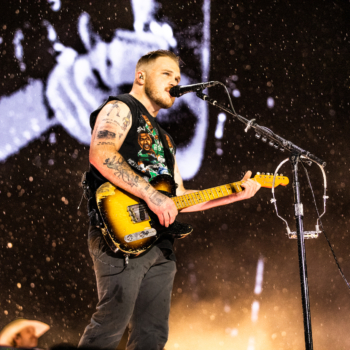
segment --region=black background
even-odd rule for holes
[[[349,206],[348,121],[349,97],[349,1],[265,1],[225,2],[211,1],[211,51],[210,80],[220,80],[232,89],[232,74],[239,78],[235,83],[241,94],[241,98],[232,98],[236,111],[249,119],[256,118],[257,122],[325,160],[329,196],[327,212],[323,219],[324,226],[346,276],[350,279],[348,217]],[[170,338],[167,349],[175,349],[174,344],[180,344],[179,349],[200,348],[246,349],[251,336],[255,337],[256,349],[303,349],[303,325],[296,241],[286,238],[284,223],[277,218],[270,201],[271,191],[262,188],[255,197],[247,201],[207,211],[180,215],[181,220],[193,224],[193,235],[177,243],[178,271],[174,285]],[[0,165],[0,239],[1,253],[0,286],[0,328],[16,317],[35,318],[49,323],[53,328],[39,340],[41,348],[62,342],[77,343],[93,312],[97,299],[95,280],[86,242],[87,222],[84,206],[77,210],[81,195],[78,183],[88,164],[88,148],[70,137],[62,127],[56,126]],[[40,21],[44,17],[53,24],[63,44],[84,51],[74,28],[79,13],[86,10],[92,17],[95,29],[108,42],[114,27],[105,17],[114,13],[107,1],[97,7],[84,0],[62,5],[62,10],[56,13],[50,12],[45,2],[30,3],[12,1],[3,11],[1,27],[1,95],[8,95],[24,86],[30,77],[44,79],[55,64],[54,58],[42,48],[50,45],[43,37]],[[307,241],[306,246],[313,332],[315,349],[348,349],[350,345],[348,333],[349,315],[349,291],[338,271],[325,238],[321,235],[318,239]],[[218,110],[210,106],[210,119],[204,162],[195,178],[185,183],[186,188],[204,188],[239,180],[245,171],[273,172],[279,163],[288,156],[255,139],[253,131],[245,133],[243,125],[228,118],[220,146],[214,136]],[[171,23],[179,43],[179,53],[185,62],[188,74],[200,77],[193,63],[193,53],[181,44],[201,18],[201,1],[164,2],[158,12],[159,20]],[[33,40],[25,46],[26,73],[20,73],[11,44],[15,29],[24,26],[25,21],[30,21]],[[292,187],[276,188],[279,210],[294,231]],[[314,230],[316,215],[305,177],[301,171],[301,178],[306,230]],[[118,1],[116,21],[120,27],[132,29],[132,11],[129,1]],[[319,208],[322,209],[322,175],[317,165],[308,168]],[[265,263],[263,290],[259,296],[254,295],[256,264],[261,256]],[[251,305],[254,300],[260,301],[259,319],[255,325],[250,322]],[[223,103],[228,103],[224,91],[219,87],[210,89],[210,95]],[[184,126],[173,124],[170,131],[176,141]],[[274,97],[276,107],[268,109],[266,103],[268,97]],[[57,142],[52,144],[47,140],[51,132],[56,132]],[[288,162],[282,169],[283,175],[292,176]],[[237,337],[229,337],[227,328],[239,330]],[[223,156],[216,155],[218,145],[223,149]],[[48,160],[54,158],[56,163],[49,167]]]

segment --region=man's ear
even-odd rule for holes
[[[144,85],[145,81],[146,74],[145,71],[141,71],[141,70],[136,72],[136,80],[139,85]]]

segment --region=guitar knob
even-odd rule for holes
[[[283,174],[281,172],[280,176],[283,177]]]
[[[270,175],[270,173],[266,173],[266,175]]]
[[[255,173],[258,175],[260,175],[260,172]]]
[[[265,175],[264,171],[263,173],[262,171],[262,175]]]

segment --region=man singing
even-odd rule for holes
[[[176,161],[175,153],[176,149],[172,138],[159,128],[155,118],[161,108],[170,108],[176,99],[170,95],[169,90],[180,82],[179,58],[170,51],[158,50],[141,57],[136,66],[134,83],[130,93],[109,98],[104,104],[91,114],[90,121],[92,132],[90,152],[90,173],[93,179],[91,185],[94,190],[107,181],[131,194],[144,200],[149,208],[158,218],[161,225],[167,227],[175,221],[178,211],[173,201],[165,195],[157,191],[148,181],[160,174],[167,174],[173,177],[177,185],[176,196],[194,191],[185,189]],[[163,349],[168,337],[168,324],[171,294],[176,268],[172,236],[163,235],[152,248],[145,253],[131,258],[127,266],[122,252],[113,253],[104,240],[100,229],[92,223],[89,229],[89,249],[93,259],[98,291],[98,300],[97,308],[79,343],[79,347],[89,347],[115,350],[128,324],[130,332],[127,346],[128,350],[148,350]],[[253,197],[261,186],[250,178],[252,172],[247,172],[244,177],[244,191],[226,197],[195,205],[182,211],[200,211]]]

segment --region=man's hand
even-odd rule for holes
[[[237,193],[234,194],[236,201],[241,200],[248,199],[254,196],[256,193],[261,187],[261,185],[256,181],[252,179],[251,178],[252,172],[248,171],[244,176],[242,180],[242,185],[241,185],[244,189],[244,191]]]
[[[155,189],[148,197],[144,198],[150,210],[152,210],[158,217],[160,224],[167,227],[174,222],[177,215],[178,215],[178,211],[174,202],[168,197]]]

